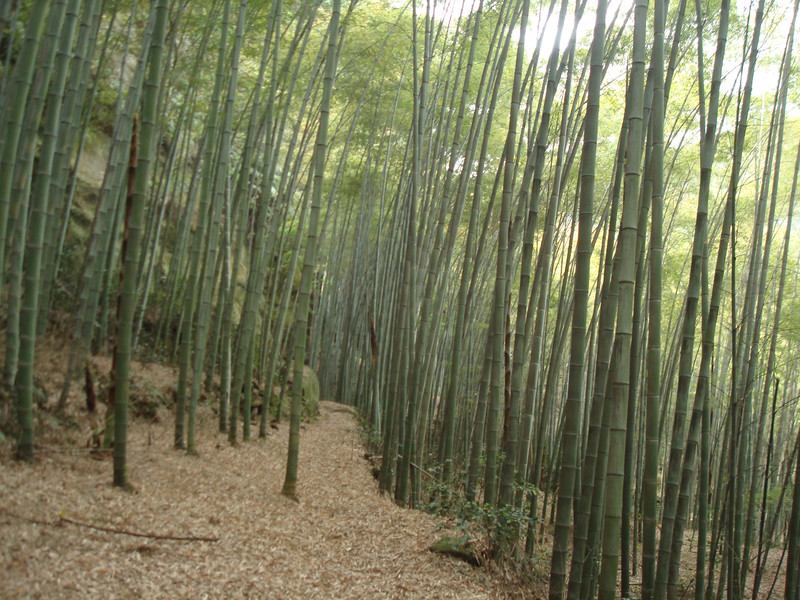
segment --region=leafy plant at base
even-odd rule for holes
[[[463,485],[449,484],[438,479],[432,480],[427,489],[429,501],[425,509],[431,514],[451,519],[457,534],[455,539],[467,544],[483,549],[480,553],[499,562],[522,555],[519,547],[520,533],[526,531],[535,525],[525,509],[515,505],[493,505],[467,500],[463,494]],[[461,471],[454,474],[455,481],[466,481],[466,472]],[[536,489],[531,485],[516,486],[519,491],[529,492]]]

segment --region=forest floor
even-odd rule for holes
[[[317,419],[302,426],[297,502],[281,494],[288,443],[288,423],[269,429],[269,436],[232,446],[218,430],[217,417],[206,403],[198,411],[198,457],[173,449],[173,420],[170,402],[177,377],[175,369],[153,363],[132,365],[131,398],[138,411],[129,428],[128,471],[132,492],[113,487],[111,454],[94,449],[101,434],[105,405],[99,403],[95,414],[87,412],[83,381],[74,382],[65,415],[57,418],[54,409],[60,391],[67,347],[51,342],[37,354],[37,388],[42,392],[36,414],[36,454],[33,464],[15,462],[13,436],[0,437],[0,598],[128,598],[421,599],[538,599],[547,597],[549,530],[533,561],[523,565],[507,561],[502,567],[491,561],[479,567],[428,550],[442,536],[460,534],[451,523],[423,512],[400,507],[379,493],[352,408],[324,401]],[[760,598],[779,597],[783,586],[782,551],[771,552]],[[93,357],[92,362],[99,399],[103,399],[112,360],[107,357]],[[682,573],[693,573],[696,556],[695,532],[688,530],[684,542]],[[682,580],[680,597],[692,597],[693,580]],[[638,577],[632,582],[637,595]]]
[[[30,465],[13,460],[10,440],[0,445],[0,598],[169,598],[392,599],[409,598],[462,599],[540,597],[532,588],[524,592],[508,572],[493,566],[477,567],[428,550],[442,536],[444,523],[423,512],[401,508],[379,492],[359,438],[357,419],[348,407],[323,401],[318,419],[302,426],[297,502],[281,494],[288,441],[288,425],[283,423],[267,437],[232,446],[218,430],[216,417],[206,405],[199,410],[198,457],[173,449],[173,422],[168,410],[158,409],[154,418],[133,420],[129,430],[128,473],[133,492],[112,487],[111,455],[89,450],[102,419],[103,405],[94,416],[85,411],[82,385],[74,383],[67,418],[56,424],[53,416],[38,417],[36,460]],[[175,380],[174,370],[157,365],[135,365],[131,393],[155,392],[156,397],[166,397]],[[54,377],[44,385],[51,405],[61,387],[58,366],[65,354],[54,353],[42,360],[52,362]],[[106,372],[111,363],[103,359],[94,365]]]

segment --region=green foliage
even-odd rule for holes
[[[303,414],[304,418],[311,420],[315,419],[319,415],[320,387],[316,373],[308,366],[304,366],[303,371],[303,382],[302,380],[304,402],[303,409]]]
[[[361,444],[367,449],[368,453],[373,454],[380,453],[382,445],[382,437],[380,432],[374,427],[370,423],[364,416],[359,416],[358,423],[358,433]]]
[[[779,486],[769,490],[767,497],[766,506],[768,515],[773,515],[778,508],[778,502],[781,501],[780,509],[781,517],[787,520],[790,518],[793,496],[793,490],[790,486],[783,490]],[[763,494],[758,494],[756,498],[757,505],[761,505]],[[782,501],[780,496],[783,496]]]
[[[98,84],[97,93],[91,116],[91,124],[98,130],[110,135],[113,131],[114,119],[115,105],[120,92],[118,83],[109,81],[105,81]]]
[[[494,506],[489,504],[466,500],[463,492],[467,474],[463,470],[454,474],[453,482],[448,484],[437,479],[432,479],[427,489],[429,501],[425,508],[429,513],[448,519],[458,534],[457,539],[463,542],[485,547],[486,556],[500,560],[506,557],[519,555],[517,543],[521,534],[534,524],[525,510],[517,505]],[[536,490],[533,485],[514,486],[518,492]]]
[[[302,415],[303,420],[314,421],[319,414],[320,390],[319,381],[316,374],[309,366],[304,365],[302,386],[303,390]],[[270,398],[270,409],[272,418],[277,418],[280,409],[280,418],[284,418],[289,416],[289,403],[280,403],[280,396],[283,386],[276,382],[276,388],[272,391],[264,391]],[[290,366],[288,383],[290,391],[293,383],[294,368]],[[278,395],[273,392],[278,390]]]
[[[11,8],[9,5],[8,9],[0,9],[0,79],[5,75],[5,67],[6,61],[9,61],[10,70],[12,70],[20,50],[25,28],[24,25],[29,9],[24,7],[21,13],[17,15],[16,19],[10,18],[14,15],[2,13]]]

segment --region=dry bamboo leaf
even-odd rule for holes
[[[401,508],[379,493],[358,441],[354,416],[334,403],[322,402],[322,416],[302,432],[299,472],[300,505],[279,494],[285,467],[288,427],[282,427],[267,438],[230,447],[224,435],[217,433],[215,416],[206,410],[199,418],[198,459],[172,449],[172,421],[165,413],[159,423],[133,421],[129,434],[129,473],[136,495],[112,488],[110,459],[94,460],[88,452],[46,452],[30,465],[3,460],[0,465],[0,508],[46,523],[62,517],[107,528],[174,535],[220,538],[214,544],[157,540],[132,541],[130,537],[73,526],[39,525],[0,514],[0,597],[94,598],[109,597],[173,598],[178,597],[318,598],[510,598],[509,587],[498,572],[453,569],[453,562],[425,551],[438,535],[437,523],[429,515]],[[137,380],[164,391],[175,383],[175,371],[156,365],[134,365]],[[107,372],[111,362],[97,358],[92,366],[98,373]],[[48,448],[66,448],[69,443],[55,437],[44,442]],[[77,413],[70,416],[88,429],[88,418]]]

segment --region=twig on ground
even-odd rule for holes
[[[88,528],[109,533],[126,535],[159,540],[180,541],[216,542],[220,539],[216,537],[186,536],[176,536],[146,533],[133,532],[128,530],[104,527],[73,520],[62,516],[58,521],[52,522],[37,520],[17,515],[4,508],[0,508],[1,511],[17,519],[23,520],[35,524],[49,526],[57,526],[63,523],[68,523],[76,526]]]
[[[409,460],[409,465],[418,470],[423,474],[441,484],[444,485],[444,482],[443,482],[435,476],[420,466]],[[398,458],[403,459],[403,456],[398,454]]]

